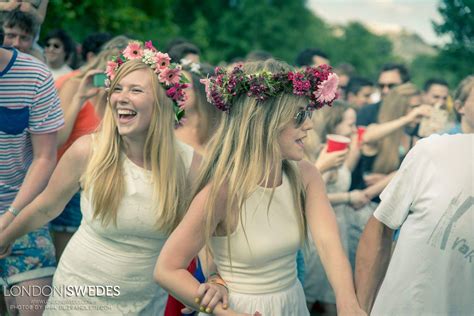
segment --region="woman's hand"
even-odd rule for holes
[[[31,3],[27,2],[21,2],[20,7],[20,11],[31,14],[34,12],[38,11],[37,10]]]
[[[16,216],[7,211],[7,212],[3,213],[5,214],[0,215],[0,234],[14,219],[15,217]]]
[[[0,241],[0,259],[3,259],[9,256],[11,252],[12,246],[13,245],[3,245],[2,241],[1,243]]]
[[[216,283],[208,282],[207,283],[203,283],[199,286],[197,296],[195,299],[196,303],[200,304],[200,311],[207,313],[212,313],[217,305],[222,302],[222,308],[227,310],[228,304],[228,293],[227,289],[224,285]]]
[[[348,154],[348,149],[327,153],[327,145],[324,145],[323,149],[321,150],[319,155],[316,161],[315,165],[318,169],[320,173],[324,173],[326,171],[331,169],[340,167],[344,162],[346,158],[347,152]]]
[[[103,70],[94,69],[88,71],[81,80],[77,91],[77,95],[83,102],[97,95],[101,89],[101,88],[93,86],[93,76],[100,73],[103,73]]]
[[[383,179],[387,176],[386,174],[378,173],[364,173],[363,178],[364,182],[367,187],[371,186],[375,184]]]
[[[429,117],[433,108],[432,106],[428,105],[422,105],[420,106],[415,108],[410,111],[406,116],[409,123],[418,122],[424,117]]]
[[[361,208],[370,202],[370,199],[365,195],[363,191],[358,190],[354,190],[349,192],[350,198],[350,203],[353,208],[356,209],[356,210]]]

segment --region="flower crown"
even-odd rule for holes
[[[183,70],[186,70],[199,76],[199,77],[203,77],[203,75],[201,71],[201,66],[199,63],[195,63],[188,59],[187,59],[184,58],[180,60],[180,65],[181,65]]]
[[[115,78],[116,73],[121,66],[126,62],[131,60],[138,59],[152,68],[157,75],[160,83],[166,91],[166,95],[172,99],[176,123],[179,124],[184,116],[184,102],[186,98],[184,90],[187,86],[187,79],[182,73],[180,64],[170,63],[170,58],[168,54],[159,52],[153,45],[151,41],[145,42],[144,47],[142,42],[132,40],[119,56],[112,57],[112,60],[107,62],[106,73],[107,77],[106,86],[109,86],[111,81]]]
[[[264,101],[280,93],[291,93],[295,95],[308,97],[310,101],[308,107],[314,109],[318,109],[322,107],[326,104],[330,105],[337,97],[338,78],[336,74],[332,72],[331,67],[326,65],[322,65],[318,67],[307,67],[305,70],[274,73],[264,71],[253,74],[246,74],[243,70],[241,65],[237,65],[232,71],[226,72],[223,68],[217,67],[215,71],[216,75],[200,80],[206,87],[207,100],[219,109],[226,112],[230,111],[234,98],[240,95],[245,94],[250,97],[254,97],[259,101]]]

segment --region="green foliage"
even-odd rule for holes
[[[416,69],[415,77],[415,81],[421,83],[422,78],[437,77],[441,77],[447,80],[450,84],[450,88],[455,88],[458,83],[468,75],[473,74],[474,46],[474,0],[443,0],[440,4],[438,10],[443,18],[443,22],[438,24],[433,23],[436,32],[441,35],[446,34],[450,36],[451,40],[444,48],[440,49],[439,54],[433,57],[427,56],[420,56],[413,61],[412,69]]]
[[[338,63],[347,62],[351,64],[357,69],[359,74],[365,76],[372,77],[376,76],[382,64],[388,61],[396,61],[397,59],[392,52],[392,45],[389,39],[383,36],[379,36],[372,33],[361,24],[356,22],[352,22],[347,25],[336,30],[336,34],[338,34],[329,50],[332,62],[337,65]]]
[[[459,47],[463,47],[474,52],[474,0],[443,0],[439,6],[438,10],[443,19],[443,23],[433,23],[436,32],[441,35],[448,34],[451,38],[450,46]]]
[[[360,23],[350,23],[344,26],[330,26],[308,9],[305,0],[228,0],[224,1],[212,0],[162,0],[158,1],[138,0],[50,0],[46,19],[41,31],[43,36],[52,28],[65,28],[79,43],[91,32],[108,31],[115,35],[124,34],[141,40],[152,39],[159,49],[164,49],[169,41],[176,37],[186,38],[194,42],[202,50],[203,60],[216,64],[236,58],[244,58],[251,50],[262,50],[270,53],[277,58],[293,63],[298,52],[309,47],[318,47],[329,54],[333,66],[345,62],[354,65],[359,74],[374,78],[382,64],[389,61],[402,61],[392,53],[392,43],[388,38],[373,34]],[[445,78],[454,85],[464,76],[472,71],[474,22],[473,11],[473,0],[442,0],[439,9],[444,21],[434,26],[439,34],[449,34],[453,40],[436,56],[420,56],[414,60],[411,67],[415,82],[420,84],[427,78],[433,76]]]

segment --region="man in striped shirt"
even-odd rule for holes
[[[52,78],[47,66],[32,57],[13,48],[0,47],[0,230],[4,229],[26,205],[30,203],[45,187],[56,164],[57,140],[57,132],[64,124],[63,116]],[[17,314],[23,306],[33,306],[41,315],[43,306],[35,306],[35,304],[43,305],[47,298],[39,296],[27,297],[25,292],[30,293],[35,286],[49,286],[56,264],[54,250],[47,226],[18,239],[13,245],[10,256],[0,260],[0,294],[4,296],[10,314]],[[24,293],[19,293],[20,288]]]

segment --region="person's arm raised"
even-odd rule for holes
[[[58,131],[58,148],[65,144],[71,134],[79,113],[84,103],[89,99],[97,95],[100,89],[92,85],[92,77],[97,74],[102,72],[99,70],[90,70],[81,79],[74,77],[66,81],[59,91],[59,97],[61,101],[61,106],[63,110],[65,123],[62,129]]]
[[[388,122],[382,123],[373,124],[369,125],[364,133],[362,140],[362,144],[372,144],[391,134],[392,133],[401,128],[424,117],[428,117],[431,113],[432,107],[428,105],[422,105],[412,110],[407,114],[397,119]]]
[[[80,189],[80,178],[87,164],[90,148],[90,136],[86,136],[79,139],[75,142],[62,158],[53,173],[44,191],[35,198],[32,202],[22,209],[18,216],[10,223],[4,231],[0,233],[0,254],[10,244],[25,234],[41,227],[60,214],[69,200]]]
[[[324,183],[317,169],[309,163],[302,160],[299,164],[304,184],[306,188],[306,200],[305,211],[307,219],[315,245],[331,285],[335,292],[338,315],[365,315],[359,307],[356,297],[353,282],[351,268],[343,248],[340,237],[339,230],[335,215],[327,197]]]

